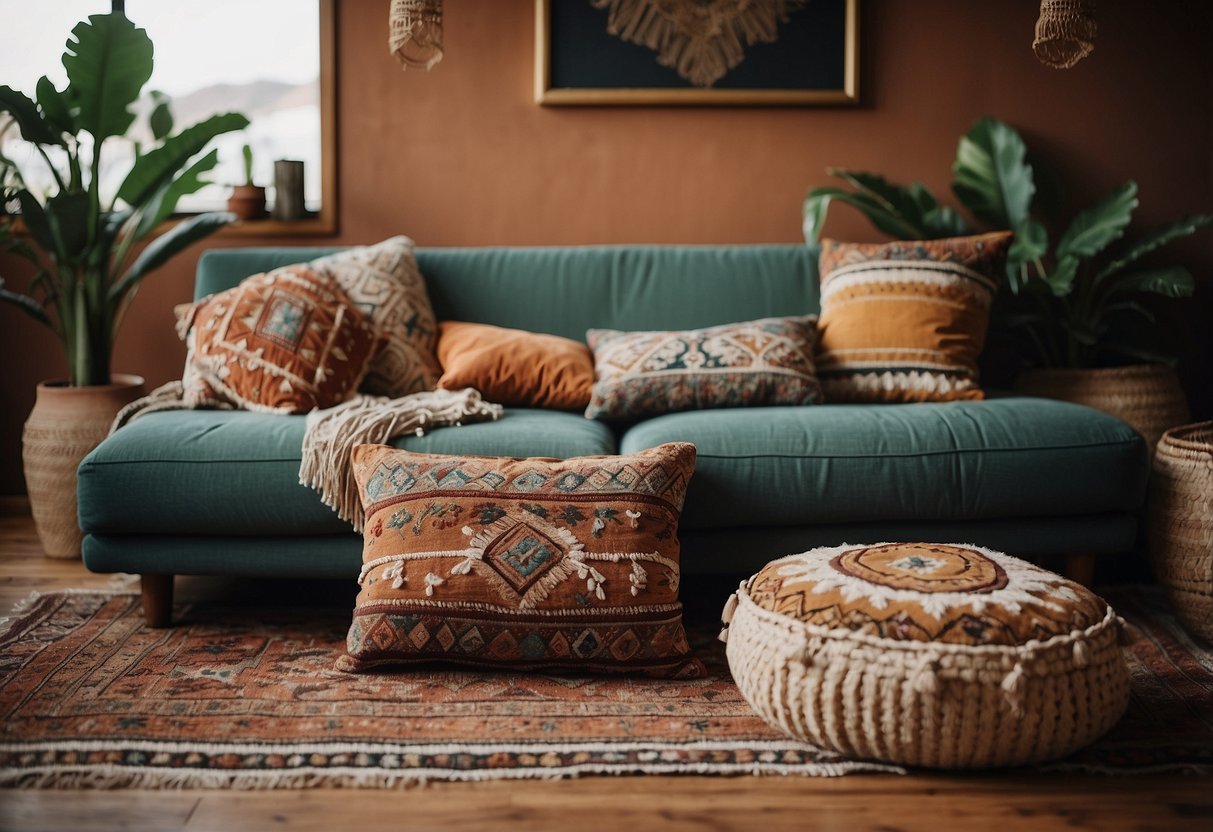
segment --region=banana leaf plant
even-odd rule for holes
[[[138,28],[120,12],[90,17],[73,28],[62,59],[68,85],[60,91],[45,75],[37,82],[33,98],[8,86],[0,86],[0,114],[35,148],[55,180],[47,195],[33,192],[18,164],[0,154],[0,246],[33,264],[36,273],[25,292],[10,290],[0,276],[0,300],[9,301],[54,330],[66,350],[72,386],[108,384],[115,334],[141,280],[186,248],[236,219],[227,212],[201,213],[163,230],[180,198],[208,184],[202,177],[218,163],[217,150],[203,154],[213,137],[248,126],[247,118],[237,113],[219,114],[175,132],[169,104],[162,94],[152,92],[148,124],[154,142],[142,147],[127,135],[137,118],[131,110],[153,72],[153,45],[145,30]],[[102,152],[108,141],[129,141],[134,157],[124,175],[116,176]],[[113,196],[102,194],[102,180],[121,182]]]
[[[836,201],[858,209],[877,229],[897,239],[933,239],[1007,228],[1016,235],[1007,256],[1007,285],[1012,296],[997,298],[993,328],[1018,334],[1026,362],[1044,366],[1089,368],[1113,357],[1158,364],[1170,360],[1122,325],[1124,318],[1135,316],[1153,324],[1154,312],[1142,302],[1145,295],[1179,298],[1191,296],[1196,286],[1191,274],[1181,266],[1143,267],[1139,261],[1172,242],[1213,225],[1213,216],[1197,215],[1181,219],[1116,249],[1138,203],[1136,183],[1126,182],[1100,202],[1075,216],[1050,253],[1048,229],[1030,213],[1037,186],[1024,143],[1015,128],[991,118],[982,118],[959,140],[953,172],[952,193],[974,221],[942,202],[920,183],[900,185],[875,174],[836,169],[827,171],[850,186],[811,189],[804,203],[804,233],[810,245],[818,241],[831,203]]]

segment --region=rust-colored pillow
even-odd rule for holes
[[[189,346],[183,381],[186,406],[230,406],[262,412],[299,413],[340,404],[352,395],[366,372],[381,339],[369,319],[358,310],[333,278],[321,275],[306,266],[295,265],[248,277],[237,286],[178,309],[178,330]]]
[[[488,400],[508,406],[539,407],[577,411],[584,410],[589,402],[594,378],[593,357],[586,345],[568,338],[482,324],[448,321],[439,324],[438,358],[444,370],[437,387],[452,390],[474,387]]]
[[[355,612],[340,670],[359,671],[382,665],[445,662],[515,670],[562,669],[688,678],[701,675],[705,668],[690,650],[681,620],[678,524],[686,488],[694,469],[695,447],[687,443],[671,443],[631,455],[585,457],[562,460],[419,454],[379,445],[359,445],[353,452],[353,470],[365,511],[364,560]]]
[[[901,241],[884,244],[856,244],[825,240],[820,258],[821,290],[817,367],[826,401],[903,402],[940,401],[984,398],[978,383],[977,359],[984,345],[992,301],[1004,269],[1006,252],[1013,236],[1009,231],[976,236],[924,241]]]

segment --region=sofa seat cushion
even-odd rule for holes
[[[932,521],[1080,515],[1140,509],[1148,471],[1144,441],[1122,421],[1081,406],[1044,399],[1008,399],[882,406],[845,404],[689,412],[663,416],[632,426],[620,439],[621,452],[628,453],[667,442],[688,441],[698,446],[698,466],[683,515],[683,530],[742,526],[841,523],[875,519]]]
[[[230,411],[197,410],[147,414],[112,435],[83,461],[79,470],[79,513],[82,530],[89,533],[244,535],[291,535],[328,534],[351,530],[307,487],[298,483],[305,417]],[[607,427],[576,414],[530,409],[508,409],[499,421],[436,429],[422,437],[408,436],[393,440],[394,446],[420,452],[494,455],[567,457],[615,453],[615,438]]]

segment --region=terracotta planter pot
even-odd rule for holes
[[[1033,369],[1021,373],[1015,382],[1015,390],[1022,394],[1063,400],[1096,408],[1124,420],[1144,437],[1152,454],[1163,433],[1169,428],[1184,424],[1191,419],[1187,401],[1174,368],[1160,365],[1136,365],[1127,367],[1095,369]]]
[[[23,429],[23,457],[25,477],[33,517],[45,554],[55,558],[79,558],[82,536],[77,519],[76,470],[81,460],[105,438],[115,416],[123,406],[144,395],[144,378],[131,375],[114,375],[111,385],[72,387],[62,381],[45,382],[38,385],[35,405]]]
[[[227,202],[227,209],[238,216],[242,220],[246,220],[263,218],[266,214],[266,188],[259,186],[245,185],[233,186],[232,192]]]

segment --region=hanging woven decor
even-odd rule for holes
[[[404,69],[413,68],[430,69],[443,59],[443,47],[442,0],[392,0],[389,20],[390,26],[389,49],[400,61]]]
[[[1033,51],[1042,63],[1053,68],[1064,69],[1071,68],[1094,50],[1094,41],[1097,29],[1094,13],[1095,0],[1042,0],[1033,43]]]
[[[659,64],[673,69],[688,82],[698,87],[708,88],[743,61],[746,47],[759,43],[772,43],[778,38],[778,25],[786,22],[790,13],[804,6],[807,0],[669,0],[591,0],[596,9],[609,9],[607,29],[610,34],[628,42],[645,46],[657,52]]]

